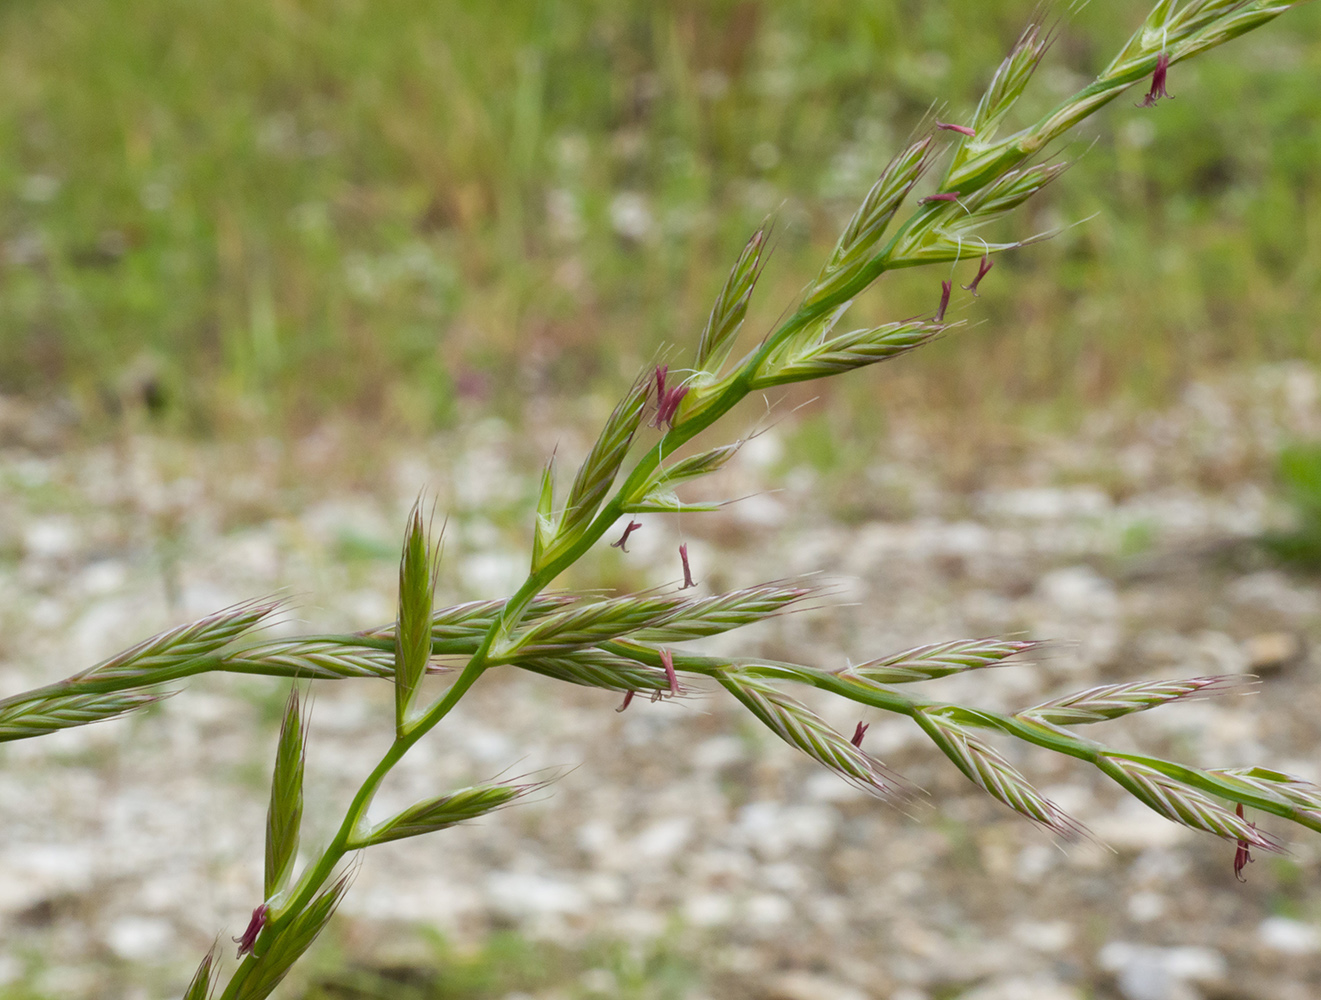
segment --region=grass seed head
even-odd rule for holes
[[[900,684],[933,679],[963,672],[1001,665],[1005,660],[1041,646],[1040,642],[986,638],[969,640],[958,640],[921,646],[862,663],[840,671],[841,675],[851,676],[882,684]]]
[[[1225,675],[1172,680],[1137,682],[1100,686],[1047,701],[1019,712],[1018,716],[1049,725],[1064,726],[1104,721],[1178,701],[1220,694],[1249,687],[1251,681],[1245,677]]]
[[[183,1000],[209,1000],[212,994],[212,974],[218,951],[217,945],[213,945],[204,957],[198,967],[183,996]]]
[[[352,635],[341,638],[281,639],[246,646],[227,655],[220,662],[220,668],[229,672],[254,674],[310,680],[321,679],[379,678],[393,680],[395,676],[395,653],[372,646],[352,644]]]
[[[277,748],[266,827],[264,898],[271,899],[286,883],[296,860],[303,810],[303,783],[306,753],[306,720],[303,716],[297,687],[293,687],[287,701]]]
[[[745,245],[711,311],[705,328],[699,339],[696,355],[696,368],[714,375],[718,374],[744,321],[752,293],[764,265],[770,227],[769,219],[761,225]],[[664,394],[658,391],[658,398]]]
[[[666,692],[671,688],[669,679],[662,667],[654,666],[635,657],[645,656],[659,661],[659,654],[649,646],[637,651],[634,658],[611,650],[592,647],[561,654],[530,657],[517,661],[517,667],[561,681],[577,685],[624,693],[644,691],[649,693]],[[681,684],[677,694],[683,695],[687,690]]]
[[[827,308],[834,305],[837,299],[851,297],[850,288],[861,279],[874,256],[875,248],[906,197],[926,168],[931,141],[928,136],[911,145],[890,162],[870,190],[846,227],[825,265],[808,292],[804,302],[804,308]]]
[[[28,701],[22,701],[0,708],[0,742],[29,738],[48,734],[60,730],[108,720],[139,710],[171,696],[172,693],[152,693],[136,691],[101,694],[82,694],[56,695]]]
[[[534,573],[551,562],[579,539],[597,513],[622,465],[642,420],[651,389],[651,377],[638,378],[612,412],[596,442],[577,472],[553,539],[545,543],[533,564]]]
[[[241,603],[206,616],[193,622],[164,631],[76,675],[74,679],[90,681],[128,681],[145,686],[173,679],[193,661],[210,656],[264,622],[284,605],[282,601],[255,600]]]
[[[470,787],[419,802],[373,827],[358,846],[365,847],[436,832],[479,817],[506,806],[526,795],[545,787],[548,781],[525,783],[495,783]]]
[[[395,637],[396,730],[402,732],[407,724],[432,652],[432,615],[439,564],[439,550],[430,538],[424,521],[420,498],[410,513],[399,569],[399,616]]]
[[[1215,799],[1187,783],[1164,773],[1149,764],[1115,755],[1106,755],[1100,762],[1101,769],[1127,791],[1155,811],[1176,823],[1230,840],[1275,853],[1283,853],[1283,847],[1275,838],[1261,831]]]
[[[1034,788],[1027,779],[995,749],[964,727],[946,718],[937,710],[918,713],[917,721],[940,750],[972,781],[1004,804],[1062,837],[1073,840],[1086,835],[1086,828]]]
[[[719,682],[782,740],[816,760],[852,784],[876,796],[893,801],[908,797],[910,790],[906,782],[833,728],[799,701],[786,694],[773,684],[743,671],[730,671],[718,677]]]

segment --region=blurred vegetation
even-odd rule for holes
[[[308,967],[296,970],[284,990],[302,1000],[500,1000],[552,993],[563,1000],[680,1000],[706,975],[694,956],[679,946],[670,934],[640,947],[616,941],[591,940],[572,950],[529,938],[510,930],[492,932],[477,945],[459,948],[429,930],[399,938],[408,944],[407,957],[373,966],[354,959],[343,929],[328,933],[308,960]],[[0,984],[0,1000],[57,1000],[70,992],[59,984],[59,966],[48,965],[39,954],[22,955],[23,976]],[[154,972],[159,981],[154,995],[172,995],[161,970],[127,964],[111,967],[98,985],[106,995],[130,995],[130,984]]]
[[[1037,3],[970,4],[947,0],[707,0],[466,3],[461,0],[15,0],[0,13],[0,393],[71,398],[85,415],[143,406],[189,434],[255,422],[296,430],[338,413],[423,432],[452,420],[457,399],[514,405],[527,392],[573,392],[604,378],[614,384],[666,343],[690,343],[744,238],[768,211],[778,214],[778,248],[748,326],[755,337],[791,302],[884,162],[931,113],[960,122]],[[1096,218],[1001,261],[976,308],[955,307],[980,325],[909,360],[932,401],[1084,404],[1125,392],[1158,399],[1208,365],[1321,354],[1315,324],[1321,288],[1321,5],[1311,5],[1171,73],[1172,100],[1146,111],[1121,98],[1062,153],[1080,161],[1012,230],[1018,235]],[[1145,0],[1114,0],[1068,15],[1023,111],[1044,111],[1099,68],[1150,6]],[[933,308],[941,275],[926,270],[887,279],[861,310],[891,318]]]
[[[575,952],[532,941],[511,931],[492,934],[480,947],[461,953],[438,938],[434,943],[434,957],[425,962],[410,961],[386,969],[346,966],[319,976],[303,995],[304,1000],[505,1000],[550,990],[566,1000],[587,1000],[610,997],[614,1000],[680,1000],[699,977],[696,967],[673,949],[662,944],[635,950],[619,944],[592,943]]]
[[[1281,560],[1302,569],[1321,570],[1321,442],[1290,445],[1282,449],[1278,458],[1277,477],[1282,497],[1294,511],[1295,525],[1291,530],[1267,535],[1263,540],[1266,550]]]

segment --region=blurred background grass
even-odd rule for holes
[[[14,0],[0,13],[0,393],[71,402],[87,424],[145,407],[167,428],[204,436],[257,425],[296,433],[333,415],[424,433],[453,421],[459,400],[510,408],[529,393],[571,393],[619,382],[665,343],[690,344],[743,239],[768,211],[778,214],[778,247],[747,330],[759,336],[817,267],[858,198],[929,111],[960,122],[1036,4],[830,0],[498,2],[391,0]],[[980,327],[937,344],[907,370],[929,402],[1078,409],[1122,394],[1156,402],[1208,367],[1321,354],[1316,322],[1321,282],[1321,5],[1310,5],[1171,74],[1172,99],[1149,111],[1117,100],[1064,153],[1079,164],[1011,227],[1017,236],[1095,216],[1051,241],[1004,257],[976,308],[958,307]],[[1043,111],[1094,73],[1145,13],[1147,0],[1111,0],[1069,16],[1021,111]],[[942,274],[926,269],[887,279],[861,311],[891,318],[933,308]]]

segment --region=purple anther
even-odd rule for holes
[[[642,526],[640,522],[630,520],[618,541],[611,543],[611,547],[620,548],[624,553],[628,552],[626,544],[631,534]]]
[[[617,713],[622,713],[629,707],[635,695],[635,691],[630,689],[631,690],[626,691],[623,702],[616,710]]]
[[[970,291],[974,296],[978,296],[978,286],[981,281],[991,269],[993,267],[993,263],[988,253],[985,253],[981,260],[977,274],[970,284],[962,287],[966,290]]]
[[[1237,880],[1241,882],[1246,882],[1246,878],[1241,874],[1246,865],[1253,862],[1248,842],[1238,838],[1234,862],[1234,873]],[[1244,806],[1240,803],[1236,806],[1236,814],[1240,819],[1244,818]],[[1248,826],[1254,830],[1257,824],[1253,823]]]
[[[961,193],[957,191],[947,192],[926,196],[919,199],[919,204],[925,204],[931,202],[957,202]]]
[[[263,903],[255,908],[252,913],[249,924],[241,937],[231,939],[238,944],[237,957],[241,958],[246,954],[251,953],[260,934],[265,925],[269,912],[268,906]]]
[[[679,686],[677,676],[673,662],[672,653],[667,649],[661,649],[659,653],[662,664],[665,670],[669,685],[669,694],[673,697],[679,693]]]
[[[1168,92],[1166,86],[1168,69],[1170,64],[1170,56],[1162,51],[1158,56],[1149,90],[1143,101],[1136,106],[1147,108],[1153,107],[1160,98],[1173,97]]]
[[[680,543],[679,550],[683,570],[684,580],[681,590],[696,586],[691,571],[686,543]]]
[[[865,724],[859,721],[855,729],[851,742],[854,746],[860,748],[865,734],[869,727],[869,724]]]
[[[656,413],[651,426],[659,428],[663,426],[671,427],[679,406],[688,391],[688,387],[682,384],[669,389],[664,388],[665,379],[663,369],[658,369],[657,374],[658,396]]]
[[[946,310],[949,302],[953,284],[949,281],[942,281],[942,292],[939,306],[934,319],[936,323],[943,322]]]
[[[953,131],[969,137],[975,137],[976,133],[974,129],[970,127],[949,123],[944,123],[936,121],[935,127],[940,130],[944,130]]]

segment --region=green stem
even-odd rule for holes
[[[217,669],[223,658],[212,653],[171,667],[161,668],[151,680],[130,676],[81,679],[77,677],[70,678],[16,694],[0,700],[0,711],[54,697],[88,694],[104,694],[131,689],[152,687],[160,684]]]
[[[784,677],[883,711],[906,715],[922,726],[925,713],[933,709],[958,709],[958,723],[999,731],[1023,741],[1088,763],[1114,779],[1114,758],[1142,764],[1178,782],[1226,800],[1245,804],[1321,833],[1321,818],[1283,799],[1272,797],[1244,784],[1198,769],[1144,754],[1115,750],[1091,740],[1017,716],[979,709],[970,709],[938,701],[909,697],[889,687],[858,682],[842,676],[789,663],[762,659],[732,660],[672,652],[672,661],[677,670],[718,678],[729,671],[752,667],[782,668]],[[652,666],[660,666],[659,651],[625,640],[603,643],[601,648]]]
[[[444,696],[399,734],[357,791],[338,830],[315,864],[300,879],[295,894],[270,917],[259,938],[253,953],[246,956],[227,986],[221,1000],[234,1000],[243,983],[255,967],[258,958],[292,918],[310,904],[347,854],[365,845],[358,839],[368,808],[385,777],[413,746],[447,715],[488,667],[488,655],[497,639],[511,630],[536,596],[552,578],[545,570],[530,576],[515,595],[506,603],[499,616],[491,625],[478,648]]]
[[[621,514],[624,501],[645,483],[665,453],[670,453],[715,421],[746,395],[758,361],[779,341],[812,318],[800,310],[760,347],[714,404],[700,415],[673,428],[637,463],[623,484],[570,547],[527,578],[516,594],[506,602],[476,651],[446,694],[418,720],[404,729],[358,789],[339,828],[313,867],[299,880],[297,892],[270,919],[259,937],[255,951],[246,957],[227,987],[221,1000],[232,1000],[257,961],[257,956],[294,916],[309,905],[347,853],[359,847],[354,838],[378,788],[395,764],[451,710],[487,668],[489,655],[498,642],[511,633],[534,599],[557,576],[576,561],[604,534]]]

